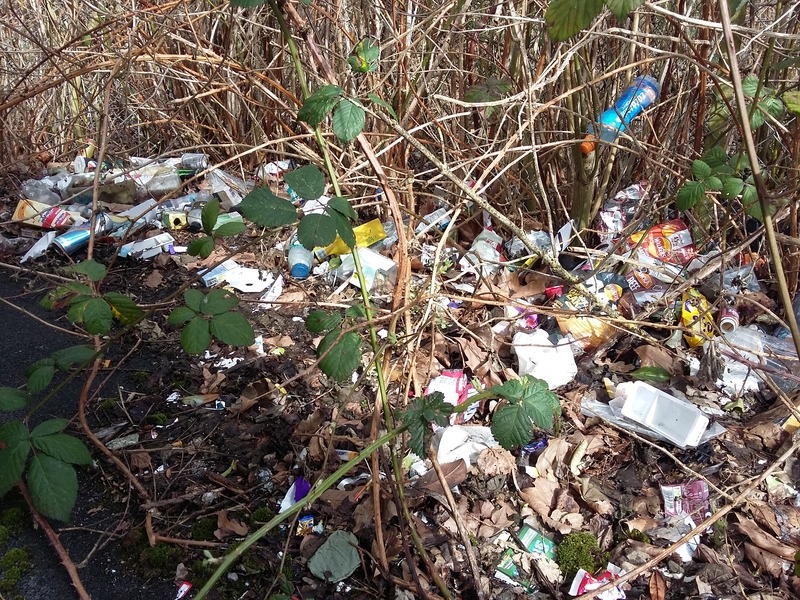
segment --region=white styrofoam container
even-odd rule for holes
[[[622,415],[651,429],[680,448],[697,446],[709,423],[709,419],[696,406],[677,398],[641,381],[636,381],[628,390],[626,401],[622,408]]]

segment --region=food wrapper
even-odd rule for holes
[[[570,596],[579,596],[591,591],[599,588],[623,575],[624,571],[612,563],[608,563],[606,570],[598,576],[594,576],[582,569],[578,570],[574,578],[569,591]],[[603,600],[624,600],[626,596],[623,590],[617,586],[595,596],[596,599]]]
[[[692,482],[673,485],[660,485],[661,491],[664,502],[664,513],[666,517],[688,515],[698,522],[702,522],[711,515],[709,500],[709,491],[707,483],[701,480],[697,480]]]
[[[599,237],[602,244],[611,244],[618,237],[635,213],[648,191],[648,181],[642,180],[617,193],[613,198],[605,203],[598,214],[598,227]]]
[[[708,304],[706,298],[694,289],[690,288],[682,297],[681,320],[683,326],[699,332],[695,334],[689,331],[684,332],[684,338],[689,346],[693,348],[701,345],[714,335],[714,322],[708,308]]]
[[[386,233],[380,220],[374,218],[373,220],[353,228],[357,247],[368,247],[386,238]],[[349,254],[353,251],[338,235],[335,240],[331,244],[324,248],[318,247],[313,250],[319,261],[325,260],[329,256]]]
[[[669,265],[677,265],[681,267],[689,264],[695,256],[696,252],[688,226],[680,219],[675,219],[635,233],[628,240],[628,247],[633,252],[633,256],[643,265],[657,267],[669,274],[675,275],[680,272],[680,268],[669,267]],[[658,276],[655,270],[654,275]],[[671,277],[667,280],[671,281]]]
[[[13,220],[20,221],[24,224],[44,228],[51,229],[67,227],[73,224],[73,218],[69,213],[58,206],[51,206],[37,201],[26,199],[21,199],[18,204],[12,217]]]

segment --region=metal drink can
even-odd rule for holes
[[[187,170],[200,171],[206,169],[208,166],[208,160],[206,155],[202,153],[186,153],[181,156],[181,166]]]
[[[72,228],[63,234],[55,238],[53,243],[56,247],[67,255],[71,255],[89,244],[91,223],[92,222],[88,222]],[[104,235],[108,233],[113,229],[114,223],[108,215],[103,213],[97,215],[95,233],[98,236]]]
[[[719,329],[726,334],[731,333],[736,330],[740,323],[738,310],[730,306],[725,306],[720,309],[718,320]]]

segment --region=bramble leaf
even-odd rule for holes
[[[688,181],[679,189],[677,196],[677,205],[680,210],[689,210],[705,195],[705,188],[702,182],[696,181]]]
[[[321,171],[314,165],[306,165],[284,174],[284,180],[292,189],[300,197],[307,200],[314,200],[323,195],[325,187],[325,178]]]
[[[368,93],[367,96],[369,100],[378,105],[386,109],[394,120],[399,120],[394,110],[391,105],[377,95],[373,93]]]
[[[27,482],[34,505],[42,514],[50,518],[68,522],[77,497],[78,487],[77,478],[74,468],[66,463],[42,453],[36,453],[32,459],[27,478]]]
[[[125,295],[117,292],[107,292],[103,297],[111,307],[113,316],[116,320],[122,324],[129,324],[141,319],[144,313],[136,304],[132,299]]]
[[[670,373],[662,367],[654,366],[650,366],[648,367],[642,367],[631,372],[631,376],[635,379],[647,382],[656,383],[664,383],[670,381],[671,377]]]
[[[604,4],[603,0],[551,0],[545,15],[549,36],[555,41],[563,41],[589,26],[602,10]]]
[[[308,316],[305,323],[307,330],[313,333],[318,333],[331,330],[336,327],[342,322],[342,318],[340,314],[335,312],[329,313],[319,310],[313,310]]]
[[[233,312],[225,312],[225,313],[215,315],[210,322],[210,329],[211,333],[224,343],[233,346],[248,346],[254,344],[254,331],[248,320],[241,314]]]
[[[319,89],[306,99],[297,114],[298,120],[303,121],[314,127],[319,126],[328,114],[336,105],[340,100],[344,92],[341,87],[334,85],[326,85]],[[289,184],[294,190],[294,185]]]
[[[268,187],[258,187],[249,193],[236,208],[246,218],[254,223],[263,227],[278,227],[294,223],[297,219],[297,211],[294,205],[287,199],[278,197],[270,191]]]
[[[363,130],[365,122],[365,112],[362,106],[355,100],[343,98],[334,111],[332,123],[334,132],[338,139],[345,143],[349,142],[356,138]]]
[[[317,246],[325,247],[332,243],[336,237],[336,228],[334,220],[326,214],[310,214],[303,217],[299,222],[297,232],[298,240],[308,249],[312,249]]]
[[[39,437],[59,433],[67,426],[68,422],[67,419],[55,418],[43,422],[36,426],[30,434],[31,438]]]
[[[31,401],[31,396],[28,392],[9,387],[0,387],[0,411],[13,411],[26,407]]]
[[[184,299],[187,306],[196,312],[199,312],[201,304],[205,296],[200,290],[194,289],[187,289],[184,294]]]
[[[32,437],[31,441],[34,448],[54,458],[66,463],[73,464],[92,464],[92,459],[90,453],[82,442],[77,438],[67,434],[61,433],[56,433],[37,437]]]
[[[207,235],[211,236],[214,228],[216,224],[219,213],[219,200],[213,198],[212,200],[208,201],[202,209],[201,214],[201,222],[204,230]]]
[[[523,379],[509,381],[500,386],[493,386],[489,391],[500,397],[505,398],[509,403],[499,408],[494,415],[491,428],[493,434],[501,445],[507,449],[528,443],[533,430],[533,425],[546,429],[551,428],[556,414],[561,407],[557,396],[549,390],[546,382],[526,375]]]
[[[0,490],[0,497],[4,496],[20,479],[24,470],[26,460],[30,450],[29,431],[21,421],[12,421],[0,427],[0,441],[7,445],[0,452]]]
[[[231,221],[232,222],[225,223],[220,226],[213,232],[215,237],[227,237],[237,235],[246,230],[246,226],[243,222]]]
[[[320,357],[329,347],[334,346],[322,359],[319,364],[320,369],[327,375],[339,381],[347,380],[359,365],[361,360],[361,339],[355,332],[344,333],[337,342],[342,330],[337,327],[329,332],[319,344],[317,353]]]
[[[444,394],[440,392],[434,392],[428,395],[414,399],[402,415],[403,422],[408,424],[410,437],[409,448],[418,456],[424,459],[426,455],[426,446],[432,434],[431,422],[441,426],[447,425],[449,416],[452,412],[453,406],[448,403],[444,402]]]
[[[740,195],[744,187],[744,181],[740,178],[735,176],[726,178],[722,185],[721,197],[727,200],[734,199]]]
[[[622,20],[628,16],[628,15],[642,4],[644,0],[606,0],[606,5],[617,18],[618,20]]]
[[[77,345],[54,352],[51,357],[55,362],[56,368],[60,370],[68,370],[74,364],[82,365],[94,357],[96,351],[91,346],[83,345]]]
[[[99,281],[105,277],[107,270],[105,266],[97,262],[93,259],[89,259],[63,269],[66,272],[71,272],[80,273],[88,276],[90,280],[94,282]]]
[[[692,164],[692,172],[694,177],[698,180],[703,180],[711,175],[711,167],[702,160],[694,160]]]
[[[182,306],[173,310],[168,317],[167,323],[171,325],[179,325],[190,320],[196,316],[196,312],[188,307]]]
[[[211,341],[211,337],[208,323],[205,319],[198,315],[187,324],[181,332],[180,338],[183,349],[189,354],[199,354],[207,349]]]
[[[211,254],[214,248],[214,238],[210,236],[205,235],[194,239],[188,244],[187,253],[192,256],[199,256],[202,258],[208,258]]]
[[[27,390],[32,394],[38,393],[45,389],[50,383],[55,373],[55,360],[51,358],[47,358],[36,362],[26,370],[27,386]]]
[[[233,308],[238,305],[238,299],[236,295],[224,289],[215,289],[205,296],[200,303],[199,312],[208,315],[217,315],[225,312]]]

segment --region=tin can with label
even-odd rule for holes
[[[186,153],[181,156],[181,166],[185,169],[195,171],[200,171],[206,169],[208,166],[208,160],[206,155],[202,153]]]
[[[54,239],[53,244],[60,250],[66,254],[71,255],[89,244],[90,235],[91,221],[74,227]],[[103,213],[97,215],[95,230],[95,236],[103,236],[113,230],[115,224],[109,215]]]
[[[723,333],[728,334],[736,330],[740,323],[738,310],[730,306],[725,306],[719,310],[718,324],[719,328]]]

